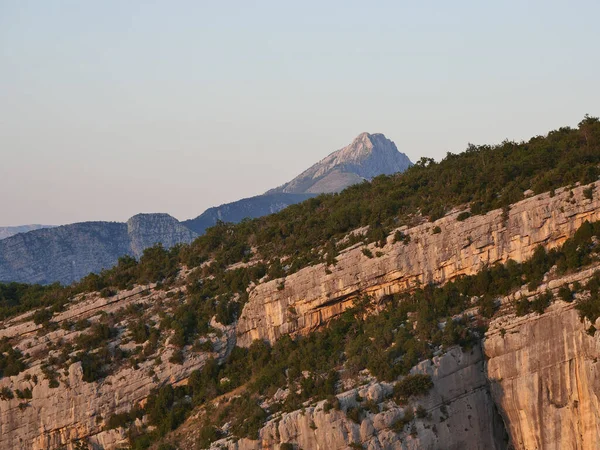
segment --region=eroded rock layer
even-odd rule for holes
[[[374,257],[367,257],[360,246],[345,250],[337,258],[337,264],[326,269],[324,264],[308,267],[286,277],[259,285],[251,292],[249,302],[245,305],[237,327],[238,345],[249,346],[254,339],[264,339],[273,342],[281,335],[308,332],[338,315],[360,295],[367,294],[376,298],[408,290],[415,286],[430,283],[444,283],[462,275],[475,274],[486,265],[505,262],[510,259],[520,262],[530,257],[539,244],[549,249],[559,246],[578,229],[584,221],[600,220],[600,198],[587,199],[583,196],[584,186],[570,190],[562,189],[552,196],[547,193],[526,199],[513,205],[509,211],[495,210],[484,215],[471,217],[463,221],[457,221],[457,213],[451,214],[433,223],[424,223],[401,231],[410,237],[409,243],[395,242],[392,234],[383,248],[369,247]]]
[[[586,331],[590,324],[582,323],[574,304],[557,301],[543,314],[532,313],[518,318],[514,314],[502,315],[493,321],[484,341],[484,347],[487,358],[487,375],[490,380],[493,397],[504,417],[507,428],[515,448],[527,450],[598,449],[600,444],[600,336],[590,336]],[[600,266],[558,279],[540,288],[538,293],[548,288],[555,291],[565,283],[579,282],[583,285]]]

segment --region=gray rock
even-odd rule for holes
[[[376,134],[362,133],[348,146],[334,152],[302,173],[291,181],[275,189],[268,191],[267,194],[279,192],[288,193],[327,193],[338,192],[352,185],[375,177],[383,174],[388,175],[404,171],[413,164],[406,155],[398,151],[396,145],[382,134]]]
[[[179,243],[189,243],[198,235],[167,214],[140,214],[129,219],[127,223],[109,222],[85,222],[22,233],[0,241],[0,281],[15,281],[19,282],[49,284],[55,282],[67,284],[80,279],[91,272],[97,272],[115,265],[120,257],[126,255],[139,257],[144,249],[160,242],[167,248]]]

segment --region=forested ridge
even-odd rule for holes
[[[78,293],[104,290],[104,294],[136,284],[172,280],[182,264],[190,268],[196,267],[207,261],[212,263],[204,269],[203,275],[215,275],[217,280],[210,293],[238,292],[243,296],[248,283],[259,280],[266,272],[274,279],[294,272],[302,267],[324,261],[333,262],[338,251],[361,240],[368,242],[380,241],[395,227],[411,223],[420,216],[433,221],[458,205],[469,205],[470,214],[480,214],[521,200],[525,191],[530,189],[539,193],[579,182],[585,184],[597,180],[600,173],[600,120],[587,115],[576,128],[564,127],[521,143],[506,141],[497,145],[469,145],[466,151],[457,154],[449,153],[440,163],[424,157],[402,174],[376,177],[373,181],[352,186],[338,194],[322,195],[289,207],[278,213],[236,224],[219,223],[189,245],[181,245],[167,251],[157,246],[147,249],[139,261],[129,257],[121,258],[118,265],[99,274],[93,274],[70,286],[53,285],[44,287],[10,283],[0,284],[0,319],[41,306],[61,307],[69,298]],[[225,269],[231,264],[252,259],[262,261],[253,268],[230,274]],[[362,226],[369,226],[368,234],[341,241],[349,232]],[[285,267],[280,263],[286,257]]]
[[[59,327],[52,319],[75,295],[94,291],[107,298],[121,290],[156,282],[156,288],[167,290],[169,308],[150,321],[149,305],[129,305],[118,318],[106,315],[99,321],[62,321],[61,328],[83,332],[41,365],[51,388],[59,386],[61,374],[74,362],[81,362],[84,382],[97,382],[126,364],[134,368],[153,359],[166,340],[176,349],[168,361],[180,365],[191,352],[212,351],[212,344],[205,337],[216,330],[210,326],[212,317],[221,324],[235,323],[248,296],[249,285],[282,278],[306,266],[322,262],[331,267],[342,248],[360,242],[381,244],[395,228],[427,219],[435,220],[456,206],[467,206],[457,219],[505,207],[522,199],[527,189],[539,193],[578,183],[588,184],[598,179],[600,159],[600,120],[586,116],[577,129],[563,128],[522,143],[505,142],[496,146],[470,146],[464,153],[447,155],[440,163],[425,158],[402,174],[377,177],[371,182],[353,186],[339,194],[318,196],[273,215],[236,224],[219,223],[194,242],[167,250],[158,245],[147,249],[139,260],[123,256],[115,267],[89,276],[70,286],[32,286],[15,283],[0,284],[0,320],[32,310],[32,320],[40,326],[39,334]],[[533,293],[551,269],[562,275],[600,261],[600,223],[586,223],[559,248],[548,251],[539,246],[529,260],[486,267],[476,275],[461,277],[442,286],[429,285],[383,299],[375,316],[369,297],[364,297],[321,330],[294,339],[286,335],[271,346],[258,340],[247,349],[236,347],[221,364],[210,359],[202,369],[192,373],[186,386],[163,385],[152,392],[143,408],[137,404],[129,411],[106,418],[105,428],[127,428],[133,449],[146,449],[183,423],[195,407],[210,411],[203,416],[199,444],[205,446],[221,437],[224,423],[230,423],[230,436],[255,438],[264,422],[278,412],[295,410],[327,398],[326,409],[340,409],[337,397],[340,376],[357,377],[366,371],[376,379],[396,383],[391,398],[417,415],[425,413],[418,399],[433,386],[429,376],[407,374],[415,364],[458,344],[465,350],[477,345],[499,305],[497,299],[525,286]],[[582,319],[594,320],[600,316],[600,274],[584,285],[562,286],[558,294],[563,301],[579,299],[576,305]],[[18,374],[27,367],[27,358],[3,339],[0,343],[0,377]],[[542,313],[555,297],[548,291],[513,304],[517,314]],[[361,399],[358,406],[343,410],[349,419],[359,423],[365,412],[378,406]],[[281,387],[291,393],[283,400],[261,407]],[[121,349],[116,336],[124,336],[138,344],[134,351]],[[392,426],[400,433],[415,417],[407,413]],[[212,400],[236,389],[239,395],[214,407]],[[366,234],[347,236],[350,231],[367,226]],[[407,241],[408,236],[396,231],[395,241]],[[139,417],[154,428],[134,425]],[[183,268],[191,269],[184,278],[177,278]],[[464,311],[475,308],[476,315],[464,315]],[[117,325],[126,315],[127,326]],[[589,188],[585,196],[599,195]],[[13,392],[1,392],[7,399]],[[238,262],[250,263],[230,268]]]

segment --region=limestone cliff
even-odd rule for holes
[[[250,292],[250,298],[243,311],[237,326],[238,344],[246,347],[255,339],[265,339],[272,342],[282,335],[290,333],[306,333],[338,315],[360,295],[368,294],[376,298],[407,290],[419,284],[447,282],[461,275],[475,274],[486,265],[505,262],[510,259],[520,262],[531,256],[538,244],[550,249],[559,246],[585,221],[600,220],[600,198],[585,199],[582,186],[571,190],[561,189],[551,196],[547,193],[526,199],[513,205],[507,215],[501,209],[458,222],[456,212],[433,223],[424,223],[401,231],[410,237],[410,243],[394,242],[393,236],[388,237],[387,243],[381,250],[370,245],[373,255],[382,252],[380,256],[371,258],[365,256],[360,246],[347,249],[338,256],[336,265],[327,272],[324,264],[308,267],[286,277],[259,285]]]
[[[261,429],[259,441],[244,439],[235,442],[225,439],[214,443],[211,448],[227,448],[231,450],[254,450],[278,448],[282,443],[292,444],[303,449],[344,450],[353,444],[369,450],[396,449],[505,449],[507,444],[503,423],[494,406],[483,368],[483,359],[480,347],[468,352],[455,348],[442,355],[420,364],[413,369],[412,373],[426,373],[432,376],[434,387],[428,395],[411,403],[399,405],[389,398],[392,388],[389,384],[373,381],[338,395],[341,410],[325,409],[325,400],[297,411],[276,416]],[[351,421],[345,413],[348,408],[361,405],[357,398],[377,404],[377,411],[365,411],[359,422]],[[417,402],[427,413],[427,417],[416,418],[401,429],[393,426],[410,411],[417,407]],[[190,433],[185,445],[191,447],[195,433]]]
[[[31,389],[31,399],[0,399],[0,449],[54,449],[69,445],[83,438],[95,448],[113,449],[127,444],[127,435],[123,429],[107,430],[108,419],[114,414],[127,412],[146,398],[152,389],[166,383],[175,384],[181,382],[194,370],[202,367],[208,357],[224,357],[234,337],[232,328],[222,328],[223,334],[212,335],[213,353],[189,351],[182,365],[168,361],[175,349],[167,343],[159,347],[152,357],[139,362],[125,361],[113,373],[98,381],[84,382],[81,362],[56,370],[58,386],[52,388],[44,367],[53,358],[58,358],[63,347],[76,341],[77,337],[86,331],[63,330],[62,323],[86,320],[95,323],[106,317],[117,317],[115,327],[121,331],[111,342],[111,346],[120,345],[125,351],[135,351],[136,347],[125,330],[128,322],[127,308],[150,309],[149,321],[158,310],[169,310],[163,303],[167,293],[153,290],[151,286],[137,288],[110,298],[101,298],[96,295],[75,302],[67,310],[52,319],[61,327],[50,332],[35,324],[25,315],[9,320],[0,331],[0,339],[7,336],[24,353],[29,355],[30,367],[19,375],[0,378],[0,389],[8,388],[12,391]]]
[[[493,321],[484,341],[485,354],[487,358],[487,375],[490,380],[493,397],[502,413],[514,447],[526,450],[597,449],[600,443],[600,335],[591,336],[585,331],[589,325],[582,323],[573,303],[557,301],[542,315],[534,313],[518,318],[512,313],[501,315]],[[600,266],[553,281],[540,287],[538,293],[548,288],[555,290],[564,283],[585,282]],[[536,293],[519,293],[523,295],[533,295]]]
[[[365,412],[359,423],[352,422],[342,411],[325,411],[323,403],[307,405],[305,409],[272,417],[260,431],[260,440],[220,441],[231,449],[278,448],[282,443],[292,443],[302,448],[346,448],[352,444],[374,449],[403,448],[506,448],[501,416],[511,443],[517,449],[597,448],[600,437],[599,385],[597,362],[600,356],[599,337],[586,334],[589,324],[581,323],[573,304],[556,301],[544,314],[515,317],[511,301],[520,296],[537,294],[524,288],[504,300],[483,341],[483,356],[479,349],[464,353],[456,348],[422,363],[412,370],[432,374],[435,389],[418,401],[432,417],[414,421],[410,428],[394,430],[394,423],[406,413],[406,405],[395,404],[386,396],[390,386],[370,380],[366,386],[349,389],[338,395],[343,410],[356,402],[356,394],[375,401],[378,411]],[[359,246],[342,252],[328,274],[323,265],[305,268],[290,276],[253,286],[237,324],[211,336],[215,356],[223,357],[236,341],[245,347],[255,339],[266,339],[272,342],[287,333],[307,333],[339,314],[363,294],[370,294],[376,300],[388,294],[408,290],[418,284],[449,281],[462,274],[473,274],[489,263],[528,259],[538,244],[550,248],[561,245],[585,220],[600,221],[600,198],[585,198],[582,186],[528,198],[512,206],[508,212],[495,211],[458,222],[458,211],[433,223],[423,223],[401,231],[410,237],[409,243],[395,242],[391,235],[383,248],[371,248],[375,256],[370,259]],[[124,429],[107,430],[107,420],[112,414],[129,411],[135,404],[142,403],[152,388],[164,383],[182,383],[194,369],[201,368],[209,354],[187,349],[183,365],[168,362],[173,348],[166,339],[151,358],[140,362],[125,362],[107,377],[95,382],[84,381],[80,362],[58,370],[59,387],[51,387],[42,364],[59,355],[61,347],[76,341],[81,332],[63,322],[112,320],[119,332],[110,343],[132,351],[136,349],[127,331],[128,309],[134,304],[146,311],[146,320],[158,320],[158,314],[185,296],[184,280],[170,293],[143,286],[107,299],[94,295],[75,298],[66,310],[53,317],[59,328],[41,331],[26,314],[1,324],[0,337],[9,337],[17,348],[26,353],[30,367],[19,375],[0,379],[0,387],[32,391],[31,399],[13,398],[0,400],[0,448],[54,449],[84,437],[99,448],[113,449],[126,441]],[[538,292],[578,281],[582,284],[600,267],[592,267],[558,279],[550,273]],[[145,242],[143,227],[132,221],[130,228],[140,233],[140,246]],[[194,440],[193,426],[187,438]]]
[[[179,243],[190,243],[197,235],[168,214],[140,214],[131,218],[127,223],[107,222],[87,222],[31,231],[0,240],[0,281],[12,281],[47,284],[59,281],[65,285],[78,280],[91,272],[98,272],[103,269],[113,267],[121,256],[128,255],[139,257],[144,249],[157,243],[161,243],[167,248]]]

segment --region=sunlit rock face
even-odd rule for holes
[[[395,144],[380,133],[373,134],[361,133],[351,144],[331,154],[306,170],[289,182],[277,188],[270,190],[267,194],[277,193],[300,194],[313,194],[338,192],[354,184],[371,179],[379,175],[388,175],[404,171],[413,164],[404,153],[399,152]]]
[[[513,314],[501,315],[492,322],[484,340],[484,347],[487,360],[486,369],[491,385],[492,396],[503,416],[513,447],[520,449],[597,449],[600,442],[600,402],[598,396],[600,392],[600,335],[591,336],[586,331],[590,324],[581,321],[574,304],[557,301],[542,314],[532,313],[519,318]],[[555,293],[565,283],[580,282],[583,286],[600,266],[592,268],[554,280],[540,287],[536,294],[551,288]]]
[[[84,438],[95,448],[109,449],[126,447],[128,441],[127,434],[123,429],[107,430],[108,419],[114,414],[129,412],[135,405],[143,402],[152,389],[167,383],[172,384],[185,383],[188,376],[195,370],[202,367],[208,358],[223,358],[235,340],[233,327],[224,327],[214,322],[215,327],[221,328],[222,334],[213,336],[213,352],[192,352],[188,350],[183,364],[176,364],[168,361],[176,348],[166,343],[158,347],[156,353],[144,361],[134,366],[127,361],[105,378],[92,382],[84,381],[81,363],[77,362],[58,372],[59,386],[52,388],[41,366],[49,356],[57,356],[66,344],[75,342],[79,335],[88,331],[63,330],[61,326],[65,321],[88,320],[93,323],[108,315],[123,317],[125,309],[133,305],[144,305],[150,307],[165,300],[168,293],[146,286],[124,291],[113,297],[103,298],[96,294],[88,294],[88,298],[75,300],[69,308],[53,317],[59,328],[53,331],[39,332],[41,327],[28,320],[29,313],[3,323],[0,329],[0,338],[11,338],[14,346],[29,356],[29,368],[17,375],[0,379],[0,389],[6,387],[13,391],[31,389],[32,399],[20,399],[0,400],[0,449],[45,449],[72,448],[72,443]],[[136,344],[128,341],[126,329],[130,318],[122,318],[116,324],[122,331],[110,341],[109,346],[120,345],[125,349],[133,350]]]
[[[402,231],[410,237],[410,243],[394,242],[392,234],[383,248],[369,247],[376,257],[370,258],[364,255],[360,246],[345,250],[337,258],[337,265],[328,267],[331,273],[327,273],[324,264],[308,267],[286,277],[259,285],[250,292],[250,299],[244,308],[237,326],[238,344],[247,347],[255,338],[273,342],[283,334],[307,333],[343,312],[359,295],[370,294],[376,299],[386,295],[406,291],[418,285],[447,282],[461,275],[475,274],[485,266],[505,262],[510,259],[520,262],[529,258],[539,244],[547,248],[558,247],[580,227],[583,222],[600,220],[600,199],[584,199],[582,187],[559,191],[552,197],[547,193],[526,199],[513,205],[506,216],[501,209],[460,221],[455,220],[458,213],[451,214],[433,223],[424,223]],[[433,233],[436,226],[442,231]]]

